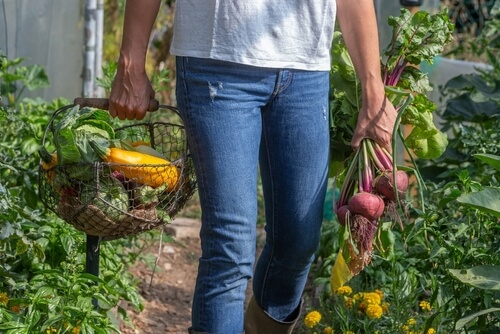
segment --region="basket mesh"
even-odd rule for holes
[[[39,196],[46,207],[80,231],[109,240],[138,234],[165,224],[178,213],[195,192],[196,184],[192,162],[188,151],[184,128],[180,125],[163,122],[154,122],[129,125],[115,130],[116,136],[131,142],[143,142],[163,155],[171,163],[160,165],[125,165],[102,162],[59,165],[45,171],[40,163],[39,172]],[[44,138],[44,143],[48,135],[47,131]],[[156,185],[146,185],[152,183]]]

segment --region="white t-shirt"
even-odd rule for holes
[[[262,67],[303,69],[308,70],[329,70],[331,65],[330,50],[334,30],[336,9],[335,0],[177,0],[175,6],[174,35],[170,51],[173,55],[215,59]]]

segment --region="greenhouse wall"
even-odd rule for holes
[[[25,58],[24,65],[36,64],[45,67],[51,84],[49,88],[26,93],[25,96],[32,97],[41,97],[47,100],[60,97],[64,97],[70,100],[82,95],[82,80],[84,32],[83,0],[76,1],[60,0],[0,0],[0,49],[10,59],[21,57]]]

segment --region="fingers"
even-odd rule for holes
[[[109,99],[109,112],[112,117],[117,117],[121,120],[143,120],[149,108],[150,101],[155,95],[150,83],[146,80],[143,85],[138,85],[132,86],[128,85],[121,80],[118,76],[113,83],[113,84]]]

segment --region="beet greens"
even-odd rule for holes
[[[340,194],[334,205],[334,209],[342,226],[341,247],[331,275],[331,287],[334,291],[363,269],[371,260],[371,255],[375,246],[383,253],[386,246],[376,242],[376,233],[390,233],[390,229],[381,228],[382,223],[398,223],[402,227],[401,213],[405,213],[408,182],[407,172],[413,172],[418,182],[423,183],[415,165],[414,157],[425,159],[437,158],[443,153],[447,145],[446,135],[437,129],[433,121],[433,113],[437,106],[427,98],[426,93],[432,90],[426,74],[418,70],[418,65],[424,61],[430,63],[442,52],[445,45],[451,41],[453,29],[446,10],[432,15],[423,11],[413,14],[403,8],[399,17],[390,17],[388,23],[393,29],[392,39],[381,57],[382,78],[386,86],[386,95],[399,112],[394,126],[392,142],[392,154],[370,139],[364,139],[357,150],[353,150],[350,144],[356,124],[361,104],[361,87],[340,32],[335,33],[332,48],[332,56],[333,60],[331,72],[330,114],[331,144],[332,149],[331,172],[340,188]],[[398,137],[400,138],[413,166],[398,166],[396,157]],[[401,125],[407,125],[412,131],[405,138]]]

